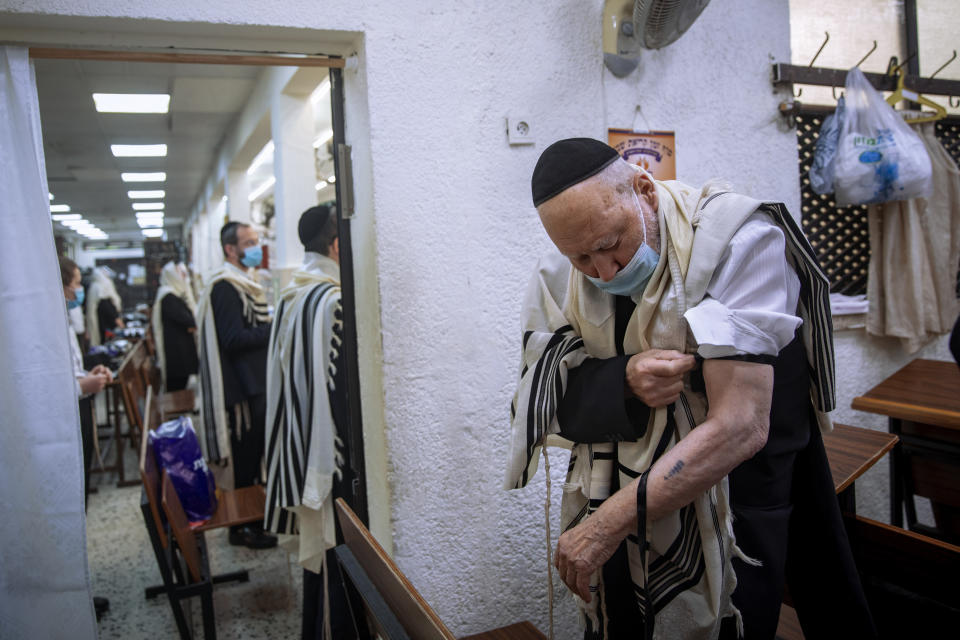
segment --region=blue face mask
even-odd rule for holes
[[[659,256],[646,242],[646,228],[642,208],[637,200],[637,204],[643,226],[644,239],[631,259],[611,280],[606,282],[599,278],[586,276],[589,281],[602,290],[615,295],[632,296],[640,294],[644,291],[659,262]],[[633,195],[636,201],[636,194]]]
[[[79,287],[81,288],[74,289],[75,296],[74,300],[67,301],[67,308],[70,309],[76,308],[82,305],[84,301],[85,297],[85,291],[83,287]]]
[[[262,247],[258,245],[244,250],[243,255],[240,261],[245,267],[258,267],[262,261]]]

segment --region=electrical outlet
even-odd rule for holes
[[[508,141],[510,145],[526,145],[535,143],[533,131],[529,118],[521,117],[507,117],[507,127]]]

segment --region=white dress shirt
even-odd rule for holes
[[[683,314],[698,345],[698,354],[706,359],[738,355],[760,355],[775,356],[793,340],[796,329],[803,321],[796,315],[801,283],[786,258],[784,233],[767,214],[758,212],[750,216],[733,237],[712,277],[703,301]]]

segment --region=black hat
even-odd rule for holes
[[[597,174],[620,157],[616,150],[600,141],[588,138],[569,138],[553,143],[543,151],[534,170],[531,182],[533,203],[536,207],[574,185]]]
[[[301,243],[306,246],[320,234],[327,222],[331,213],[331,207],[325,204],[321,204],[308,209],[302,214],[298,224],[298,233]]]

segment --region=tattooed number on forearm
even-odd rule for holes
[[[675,475],[680,472],[684,465],[684,463],[682,460],[678,460],[675,464],[670,470],[664,477],[664,479],[669,479]]]

